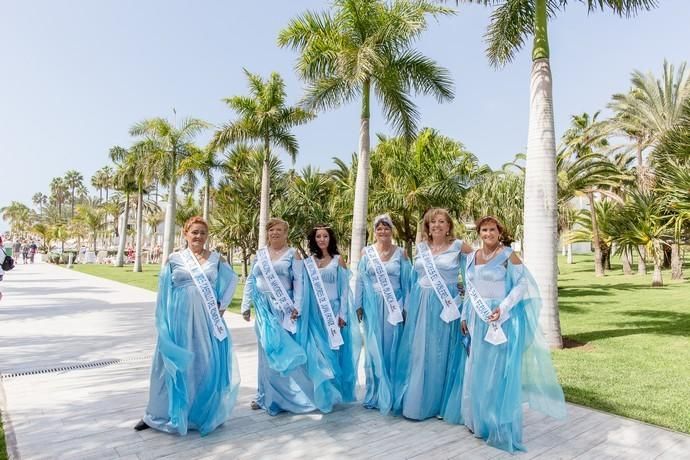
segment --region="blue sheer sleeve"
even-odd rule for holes
[[[251,298],[252,297],[256,281],[254,273],[254,265],[252,265],[249,275],[246,280],[243,295],[241,306],[241,313],[243,314],[250,310]]]
[[[219,304],[219,310],[222,311],[228,307],[232,301],[238,282],[238,277],[228,263],[221,258],[218,265],[218,274],[215,288],[216,294]]]
[[[524,317],[525,348],[522,363],[522,383],[523,401],[527,402],[531,408],[556,418],[564,418],[566,414],[564,395],[552,363],[550,352],[539,326],[539,317],[541,306],[541,299],[536,282],[527,268],[521,265],[517,266],[508,262],[508,276],[509,290],[513,289],[513,282],[524,283],[524,292],[513,308],[513,312],[523,309]]]

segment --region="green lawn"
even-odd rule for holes
[[[7,460],[8,456],[6,448],[6,444],[5,435],[2,423],[1,416],[0,419],[0,460]]]
[[[568,401],[689,433],[690,425],[690,281],[672,282],[669,272],[664,272],[665,288],[651,288],[651,272],[646,276],[623,276],[620,267],[616,265],[604,278],[596,278],[593,273],[592,256],[577,256],[573,265],[567,265],[560,259],[559,289],[562,332],[570,348],[554,352],[554,359]],[[100,265],[76,265],[75,270],[139,286],[156,291],[158,265],[145,265],[143,274],[131,273],[131,266],[124,268]],[[230,310],[238,312],[243,285],[237,291]]]
[[[143,273],[133,273],[131,264],[123,267],[115,267],[111,265],[101,264],[77,264],[72,267],[76,271],[101,277],[143,288],[156,292],[158,289],[158,277],[160,269],[160,264],[143,264]],[[235,313],[239,313],[244,284],[240,283],[237,288],[229,310]],[[241,273],[241,266],[234,266],[236,273]]]
[[[690,283],[687,279],[690,268],[685,268],[686,281],[671,281],[670,272],[664,271],[665,287],[651,288],[651,276],[623,276],[620,266],[614,265],[612,271],[603,278],[596,278],[593,273],[592,257],[581,256],[575,259],[576,264],[568,265],[560,259],[559,298],[562,332],[572,347],[554,352],[554,360],[568,401],[685,432],[690,434]]]

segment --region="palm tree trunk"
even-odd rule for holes
[[[203,219],[210,225],[209,217],[210,209],[210,197],[211,179],[210,174],[206,179],[205,189],[204,193],[203,214]],[[206,250],[210,247],[211,243],[211,237],[210,234],[206,241],[205,246]]]
[[[124,254],[126,243],[126,238],[128,222],[129,212],[129,192],[125,192],[125,205],[123,217],[123,224],[120,230],[120,235],[117,255],[116,256],[116,262],[115,266],[120,267],[124,266]]]
[[[651,254],[653,259],[654,267],[653,275],[652,280],[652,287],[662,287],[663,285],[662,271],[661,271],[664,258],[664,252],[660,242],[653,242],[651,246]]]
[[[621,257],[622,267],[624,275],[632,275],[631,256],[630,249],[626,247],[622,250]]]
[[[171,159],[171,176],[169,181],[168,194],[165,217],[164,230],[163,247],[161,259],[161,266],[165,266],[167,260],[173,249],[174,245],[176,202],[176,185],[177,177],[175,173],[176,171],[176,158],[174,153]]]
[[[530,82],[530,108],[524,194],[524,238],[525,262],[534,275],[543,301],[540,317],[540,324],[548,344],[553,348],[563,348],[558,307],[557,274],[557,241],[558,243],[555,133],[552,100],[552,79],[549,60],[546,7],[545,0],[537,0],[536,4],[534,48]]]
[[[265,139],[264,152],[264,158],[262,170],[261,196],[259,222],[259,226],[258,249],[263,248],[266,244],[266,226],[268,219],[269,209],[270,173],[269,169],[270,163],[270,148],[269,139]]]
[[[366,233],[368,202],[369,172],[370,142],[370,81],[368,80],[363,83],[363,89],[362,110],[360,122],[359,150],[353,209],[353,216],[349,264],[353,269],[353,275],[351,279],[351,284],[356,286],[357,278],[357,270],[355,269],[358,265],[361,253],[366,243]]]
[[[595,275],[598,277],[604,276],[604,267],[598,228],[594,198],[593,192],[586,193],[589,201],[592,229],[592,241],[594,248]]]
[[[680,244],[677,240],[672,243],[671,249],[672,253],[671,257],[672,279],[674,280],[678,280],[683,278],[682,265],[682,261],[680,255]]]
[[[638,248],[639,257],[638,260],[638,275],[646,275],[646,249],[643,245],[639,245]]]
[[[572,264],[574,263],[573,256],[573,247],[572,243],[568,243],[567,248],[567,264]]]
[[[139,187],[137,201],[136,226],[135,247],[135,258],[133,272],[142,272],[142,254],[143,232],[143,191],[141,185]]]

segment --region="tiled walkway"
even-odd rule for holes
[[[513,457],[474,439],[465,429],[433,419],[421,423],[381,416],[356,404],[343,406],[331,414],[285,415],[274,417],[248,408],[256,383],[256,350],[253,329],[237,315],[227,315],[241,368],[242,384],[240,399],[231,419],[220,429],[203,439],[194,433],[182,438],[147,430],[137,433],[131,428],[141,416],[146,403],[150,358],[155,339],[153,316],[155,295],[151,292],[45,264],[18,267],[6,276],[0,287],[5,296],[0,303],[0,371],[4,376],[0,388],[0,401],[11,459],[107,459],[112,458],[135,459],[168,458],[184,459],[299,458],[445,458],[480,459]],[[558,422],[527,410],[525,435],[528,452],[516,458],[564,459],[625,458],[635,459],[690,458],[690,436],[569,404],[569,419]]]

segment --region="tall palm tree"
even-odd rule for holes
[[[224,149],[233,143],[242,142],[254,142],[261,146],[264,155],[261,179],[261,195],[259,219],[258,246],[265,246],[265,229],[270,209],[269,197],[270,189],[270,164],[273,147],[284,149],[294,161],[298,151],[298,143],[296,137],[290,132],[291,128],[305,123],[314,118],[312,113],[303,109],[286,105],[286,94],[284,81],[278,73],[272,73],[266,81],[258,75],[251,73],[245,69],[244,71],[249,81],[249,96],[236,96],[225,99],[226,104],[239,115],[235,121],[226,124],[216,131],[211,142],[211,150]]]
[[[99,232],[103,229],[104,223],[103,219],[104,215],[104,211],[99,207],[88,204],[82,204],[77,207],[75,219],[81,222],[88,231],[92,238],[92,248],[95,253],[97,250],[97,241]]]
[[[511,61],[529,38],[533,38],[532,63],[530,82],[530,107],[525,184],[524,234],[525,262],[533,270],[543,301],[540,322],[550,347],[562,348],[562,342],[558,309],[557,272],[557,234],[558,222],[557,211],[556,152],[551,69],[547,27],[549,20],[566,7],[568,0],[462,0],[463,2],[496,5],[487,34],[488,49],[487,54],[492,65],[499,67]],[[610,10],[619,16],[629,16],[654,7],[657,0],[583,0],[589,11],[600,10]]]
[[[207,122],[194,118],[184,118],[178,125],[162,118],[154,118],[141,121],[130,128],[130,135],[139,136],[152,144],[152,150],[157,152],[157,160],[153,163],[158,166],[158,175],[166,178],[168,183],[168,193],[165,220],[163,246],[162,267],[165,263],[174,246],[176,204],[177,172],[179,161],[189,155],[194,139],[201,131],[209,126]]]
[[[439,101],[452,99],[453,95],[451,78],[447,71],[411,46],[428,27],[427,18],[451,14],[452,10],[424,0],[334,0],[332,12],[308,12],[290,21],[289,25],[279,34],[278,44],[296,49],[301,53],[296,66],[299,75],[308,85],[304,103],[309,110],[332,109],[360,98],[361,109],[358,162],[353,210],[352,239],[349,264],[356,266],[365,243],[368,204],[370,155],[370,101],[372,93],[380,100],[386,120],[410,141],[417,132],[418,109],[409,97],[412,92],[434,95]]]
[[[114,169],[110,166],[104,166],[101,170],[103,174],[103,185],[105,192],[105,201],[107,202],[109,199],[109,190],[113,187],[114,179]]]
[[[140,141],[130,148],[130,153],[125,160],[129,163],[128,167],[134,174],[133,180],[136,186],[137,199],[136,204],[135,247],[135,256],[133,272],[142,272],[142,257],[143,243],[144,221],[143,216],[145,187],[147,187],[156,171],[156,147],[151,141]]]
[[[114,183],[114,187],[124,194],[124,210],[122,220],[123,225],[119,230],[119,240],[118,249],[115,262],[115,266],[120,267],[124,266],[124,255],[127,237],[127,231],[129,218],[130,202],[130,195],[137,191],[136,174],[136,164],[133,152],[118,146],[116,146],[110,149],[110,157],[112,161],[118,165],[115,176]]]
[[[48,203],[48,199],[50,198],[46,195],[40,192],[38,192],[32,196],[32,203],[37,206],[39,207],[39,213],[42,217],[43,213],[43,209]]]
[[[66,199],[69,189],[62,177],[57,177],[52,179],[50,183],[51,197],[57,207],[58,216],[62,217],[62,206]]]
[[[64,179],[65,183],[71,191],[71,210],[70,217],[74,217],[75,206],[76,202],[76,197],[75,190],[82,186],[84,181],[83,175],[79,172],[75,170],[70,170],[65,173]]]

